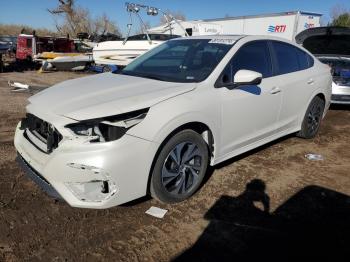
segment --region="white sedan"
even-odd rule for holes
[[[136,59],[118,74],[108,73],[62,82],[29,98],[26,117],[18,125],[15,136],[15,146],[18,152],[18,160],[32,179],[51,195],[62,198],[72,206],[88,208],[106,208],[121,204],[149,194],[163,202],[172,203],[187,199],[198,189],[209,165],[214,165],[283,136],[292,133],[304,138],[312,138],[317,134],[321,121],[330,105],[332,78],[329,67],[321,63],[307,51],[294,44],[278,38],[253,36],[226,36],[222,35],[181,38],[168,41]]]

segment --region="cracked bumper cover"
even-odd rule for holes
[[[50,196],[56,199],[62,199],[62,198],[59,194],[45,178],[44,178],[27,163],[20,154],[17,154],[16,161],[20,166],[27,176],[29,178],[34,182],[44,191]]]
[[[15,138],[15,146],[19,155],[18,160],[23,168],[25,169],[28,176],[50,195],[56,198],[62,198],[69,204],[75,207],[90,208],[107,208],[128,202],[146,195],[149,174],[152,161],[158,147],[157,144],[143,139],[128,135],[124,135],[120,140],[103,143],[87,143],[73,138],[67,139],[63,139],[58,148],[49,154],[40,151],[24,137],[24,131],[20,129],[18,124],[16,131]]]

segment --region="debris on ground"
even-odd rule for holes
[[[8,81],[8,86],[12,88],[11,91],[14,92],[28,92],[32,93],[32,94],[48,87],[40,86],[34,86],[18,82],[10,81]]]
[[[305,157],[310,160],[315,161],[320,161],[324,160],[324,157],[322,155],[310,153],[308,154],[306,154]]]
[[[163,218],[165,214],[166,214],[168,210],[163,209],[156,207],[152,206],[152,207],[148,209],[145,213],[152,216],[159,218]]]
[[[8,81],[8,85],[14,89],[10,90],[16,92],[21,91],[28,91],[29,89],[29,85],[17,82],[12,81]]]

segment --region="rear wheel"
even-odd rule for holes
[[[159,154],[154,166],[151,179],[150,189],[152,197],[166,203],[180,202],[190,197],[199,187],[207,170],[209,156],[207,144],[199,134],[191,130],[184,130],[174,136],[164,145]]]
[[[318,132],[324,111],[325,103],[320,97],[316,96],[310,103],[303,120],[301,129],[297,134],[298,137],[309,139],[315,137]]]

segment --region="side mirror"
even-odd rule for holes
[[[234,75],[234,79],[233,83],[235,86],[244,85],[257,85],[261,83],[262,79],[262,74],[254,71],[248,70],[240,70]]]
[[[234,76],[233,82],[230,78],[232,78],[227,74],[222,74],[215,84],[215,88],[217,88],[226,87],[230,89],[243,85],[257,85],[261,83],[262,79],[262,74],[254,71],[248,70],[239,70]]]

